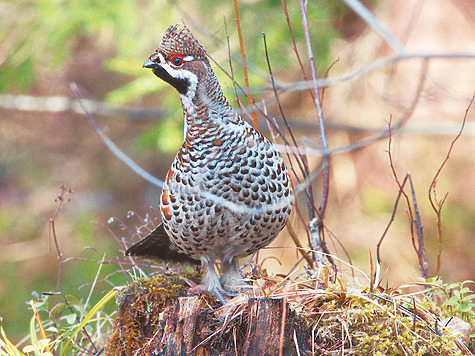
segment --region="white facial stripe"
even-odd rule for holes
[[[186,111],[190,113],[194,112],[194,105],[192,101],[192,99],[195,95],[196,90],[198,81],[197,76],[189,72],[187,72],[191,75],[186,78],[190,81],[190,85],[186,94],[186,95],[179,94],[182,101],[183,106]],[[186,126],[185,125],[185,129],[186,131]],[[185,138],[186,136],[186,132],[185,133]]]
[[[163,56],[159,51],[157,54],[160,60],[159,63],[165,63],[165,60]]]
[[[182,79],[188,79],[190,83],[190,86],[188,91],[187,96],[193,97],[195,94],[196,89],[198,80],[197,76],[193,73],[185,69],[175,69],[171,66],[166,63],[161,65],[163,69],[165,69],[169,74],[171,76],[175,78]]]
[[[166,64],[162,64],[162,66],[171,76],[175,78],[186,79],[190,82],[190,85],[186,94],[186,95],[179,94],[182,100],[182,104],[187,112],[192,113],[194,110],[192,99],[195,96],[198,80],[197,76],[193,73],[187,70],[183,69],[173,69],[170,65]],[[185,128],[186,131],[186,125]],[[185,135],[186,138],[186,132]]]
[[[187,57],[186,55],[183,59],[184,62],[189,62],[195,60],[195,58],[193,56],[189,55]]]

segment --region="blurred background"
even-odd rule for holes
[[[18,341],[27,333],[31,312],[26,304],[35,292],[57,291],[58,259],[50,234],[50,219],[57,210],[61,184],[71,189],[54,221],[63,261],[58,289],[79,299],[87,297],[94,277],[99,279],[91,298],[98,301],[102,292],[127,281],[123,274],[114,274],[124,257],[113,235],[131,244],[131,233],[120,228],[120,221],[134,230],[147,214],[156,218],[159,191],[129,169],[110,152],[88,124],[80,110],[69,87],[71,82],[77,83],[95,118],[117,145],[151,174],[163,179],[182,141],[183,119],[177,92],[140,66],[155,49],[169,24],[185,22],[213,58],[229,72],[226,20],[235,79],[243,84],[240,50],[232,1],[93,1],[40,0],[36,1],[0,1],[0,318],[11,339]],[[345,80],[325,89],[323,105],[330,148],[341,147],[375,136],[387,128],[388,120],[408,119],[402,130],[393,136],[392,151],[395,169],[401,179],[411,171],[421,217],[431,274],[435,274],[438,244],[437,218],[428,201],[428,189],[458,131],[475,88],[475,3],[469,0],[377,0],[364,2],[379,21],[403,44],[407,53],[445,54],[449,58],[429,60],[426,65],[418,58],[392,62],[351,80]],[[370,253],[375,257],[376,245],[390,219],[398,191],[388,160],[388,139],[373,142],[359,150],[331,156],[330,200],[325,221],[329,251],[347,262],[343,245],[355,266],[369,274]],[[448,194],[442,211],[443,247],[441,276],[447,283],[475,278],[473,257],[475,228],[474,107],[468,114],[466,126],[437,182],[438,199]],[[242,0],[238,2],[252,94],[281,125],[282,120],[270,86],[262,33],[267,33],[268,53],[276,83],[284,87],[303,80],[281,1]],[[309,27],[319,78],[341,76],[360,71],[379,59],[396,53],[343,2],[326,0],[308,2]],[[420,276],[417,258],[412,246],[406,206],[402,201],[382,248],[382,278],[390,287],[414,281]],[[307,90],[283,90],[279,93],[283,110],[299,145],[312,149],[320,146],[316,112]],[[276,256],[279,261],[268,258],[264,265],[271,273],[285,273],[299,259],[286,230],[262,255]],[[298,1],[288,1],[288,12],[298,50],[309,76],[309,64]],[[302,193],[297,199],[303,222],[295,213],[290,222],[306,248],[306,198]],[[232,82],[217,66],[213,66],[227,97],[237,108]],[[313,183],[317,206],[321,195],[321,175]],[[321,157],[308,155],[310,168],[317,168]],[[270,138],[265,119],[261,117],[261,131]],[[472,53],[472,58],[452,58],[455,53]],[[98,261],[104,259],[114,262],[99,269]]]

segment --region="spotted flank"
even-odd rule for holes
[[[293,191],[286,165],[274,145],[239,116],[227,101],[206,56],[206,52],[186,27],[171,26],[166,31],[157,49],[143,66],[151,69],[155,75],[173,86],[180,93],[185,123],[184,141],[168,172],[160,201],[160,206],[164,230],[180,252],[195,260],[200,260],[204,268],[203,282],[205,290],[221,293],[234,285],[243,283],[237,267],[237,258],[251,254],[271,243],[287,222],[293,203]],[[214,264],[221,262],[218,275]],[[234,204],[222,204],[223,200]]]

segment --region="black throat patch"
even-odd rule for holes
[[[153,68],[153,72],[155,75],[171,85],[181,94],[186,95],[188,91],[188,89],[191,83],[190,82],[187,78],[176,78],[171,76],[162,66],[158,65]]]

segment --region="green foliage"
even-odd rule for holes
[[[147,149],[154,146],[159,150],[163,152],[175,153],[181,145],[183,141],[183,123],[177,120],[168,118],[161,120],[156,124],[154,128],[142,134],[136,145],[140,148]]]
[[[46,68],[58,70],[64,62],[68,62],[74,65],[76,50],[85,41],[94,44],[98,51],[114,52],[121,58],[140,55],[143,51],[145,43],[149,43],[151,36],[140,36],[144,29],[151,30],[150,22],[163,20],[174,13],[168,9],[165,2],[158,6],[151,4],[143,4],[135,1],[119,0],[111,2],[96,0],[91,1],[73,0],[68,1],[40,0],[38,1],[11,1],[2,4],[2,18],[0,22],[0,48],[2,53],[6,53],[5,57],[0,59],[0,90],[5,91],[13,88],[24,89],[35,83],[39,69]],[[150,10],[164,14],[153,18],[145,17],[149,23],[144,20],[144,12]]]
[[[434,277],[423,281],[430,286],[435,288],[428,293],[431,295],[439,297],[443,302],[442,307],[446,317],[456,316],[468,322],[473,323],[475,320],[475,295],[470,288],[466,287],[467,284],[474,284],[475,282],[471,280],[449,284],[444,282],[438,277]]]
[[[167,26],[179,22],[183,18],[213,57],[226,68],[228,54],[223,19],[223,14],[227,20],[236,79],[242,83],[241,58],[236,32],[232,2],[203,1],[198,3],[157,1],[128,1],[73,0],[67,1],[39,0],[35,1],[2,1],[0,15],[0,92],[23,92],[36,85],[35,93],[42,95],[42,87],[48,87],[48,93],[53,95],[49,79],[66,83],[71,73],[65,73],[68,67],[74,69],[92,55],[102,61],[103,69],[109,73],[103,77],[118,85],[109,84],[114,90],[104,93],[104,84],[92,81],[97,87],[85,87],[92,97],[104,96],[107,102],[119,104],[134,102],[146,95],[153,94],[156,101],[151,104],[167,108],[165,115],[150,132],[146,132],[137,139],[136,147],[144,147],[173,153],[182,141],[183,127],[181,109],[176,92],[141,66],[144,61],[154,50]],[[280,1],[238,2],[253,94],[258,94],[256,87],[269,84],[261,31],[267,32],[270,59],[277,77],[283,71],[290,74],[297,65]],[[28,286],[9,282],[4,293],[10,300],[3,298],[0,302],[5,307],[2,314],[14,339],[18,339],[25,328],[26,311],[16,305],[12,307],[11,300],[20,304],[33,288],[41,291],[54,289],[56,273],[45,269],[44,274],[34,274]],[[331,1],[310,3],[308,16],[315,51],[321,66],[325,66],[330,41],[337,35],[331,24],[338,12]],[[27,241],[46,231],[44,216],[34,216],[10,209],[8,212],[0,211],[0,230],[18,241]],[[17,157],[6,163],[6,174],[31,189],[37,189],[39,183],[51,180],[51,171],[30,161],[29,155],[19,162]],[[62,278],[62,291],[69,294],[93,274],[93,266],[80,267],[81,273],[64,268]],[[289,1],[289,11],[299,49],[304,59],[306,55],[298,3]],[[81,244],[91,237],[91,216],[79,217],[74,230]],[[24,279],[17,262],[8,262],[2,271],[4,281],[16,281]],[[230,80],[216,69],[220,81],[231,88]],[[97,172],[96,184],[101,184],[103,169]],[[79,75],[88,76],[87,72],[79,71]]]
[[[167,2],[141,2],[122,0],[107,2],[97,0],[89,1],[74,0],[68,1],[41,0],[30,2],[8,2],[1,7],[4,14],[0,23],[0,52],[6,53],[0,67],[0,92],[11,90],[25,90],[37,82],[39,73],[45,70],[59,72],[64,64],[75,66],[77,51],[83,46],[102,55],[105,68],[116,74],[130,78],[128,82],[105,94],[106,101],[116,104],[130,103],[148,94],[160,92],[160,99],[164,96],[164,90],[171,90],[166,84],[141,68],[141,64],[154,49],[166,27],[170,24],[178,22],[188,13],[193,13],[199,18],[205,19],[207,33],[190,21],[186,21],[192,28],[211,55],[226,67],[228,54],[223,19],[227,20],[236,80],[242,82],[241,56],[234,20],[234,10],[232,2],[219,2],[204,0],[194,4],[182,1],[171,4]],[[252,87],[268,85],[268,76],[262,34],[266,31],[270,59],[278,77],[279,69],[289,73],[289,68],[298,73],[298,67],[282,6],[280,1],[260,1],[256,2],[238,2],[245,49],[248,63],[250,83]],[[348,9],[331,1],[309,3],[308,14],[310,29],[318,66],[323,74],[330,61],[328,57],[330,43],[338,35],[332,24]],[[298,2],[288,2],[289,14],[298,48],[305,63],[307,58]],[[182,133],[177,124],[173,131],[170,124],[162,124],[156,131],[160,135],[154,145],[169,150],[176,147],[176,138]],[[219,81],[231,83],[225,75],[217,71]],[[174,106],[180,107],[176,96]]]
[[[103,325],[111,323],[111,316],[103,313],[102,308],[114,298],[118,291],[112,288],[98,303],[89,308],[81,301],[72,296],[54,295],[44,295],[33,303],[38,312],[37,316],[33,315],[30,325],[29,344],[23,347],[21,351],[10,342],[2,327],[0,342],[0,356],[14,356],[33,355],[37,356],[64,355],[78,354],[78,350],[91,348],[91,344],[100,341],[104,336],[103,332],[107,329]],[[38,332],[42,336],[40,340],[37,336]]]
[[[259,94],[258,88],[269,85],[269,76],[266,62],[262,32],[266,31],[270,60],[277,77],[282,70],[289,74],[289,68],[297,73],[299,72],[297,61],[293,48],[291,38],[280,1],[261,2],[256,3],[239,3],[240,16],[250,81],[253,95]],[[108,60],[106,64],[107,68],[120,74],[131,75],[135,77],[132,81],[106,94],[106,101],[116,104],[125,104],[146,95],[155,93],[160,99],[160,106],[170,108],[181,108],[175,94],[172,102],[167,94],[174,91],[169,85],[151,75],[149,71],[142,70],[141,65],[149,54],[153,51],[167,25],[161,24],[161,29],[155,37],[151,36],[155,46],[137,50],[134,54],[118,52],[115,58]],[[223,15],[227,22],[235,80],[243,83],[240,48],[234,21],[234,10],[232,2],[218,2],[205,0],[186,8],[185,13],[195,5],[200,16],[206,19],[206,27],[212,34],[205,31],[193,31],[212,57],[228,69],[228,53]],[[309,3],[308,15],[318,68],[324,73],[330,61],[328,55],[331,42],[338,34],[331,23],[347,9],[339,7],[332,2]],[[178,120],[173,110],[168,116],[164,117],[154,131],[157,135],[155,141],[147,139],[151,137],[147,134],[139,139],[149,143],[148,148],[155,146],[164,151],[175,151],[182,139],[182,125],[171,124],[169,120]],[[298,48],[305,63],[307,57],[302,26],[300,9],[297,2],[289,2],[289,15]],[[217,76],[228,98],[234,96],[230,79],[218,69],[215,69]],[[176,6],[181,9],[180,3]]]

